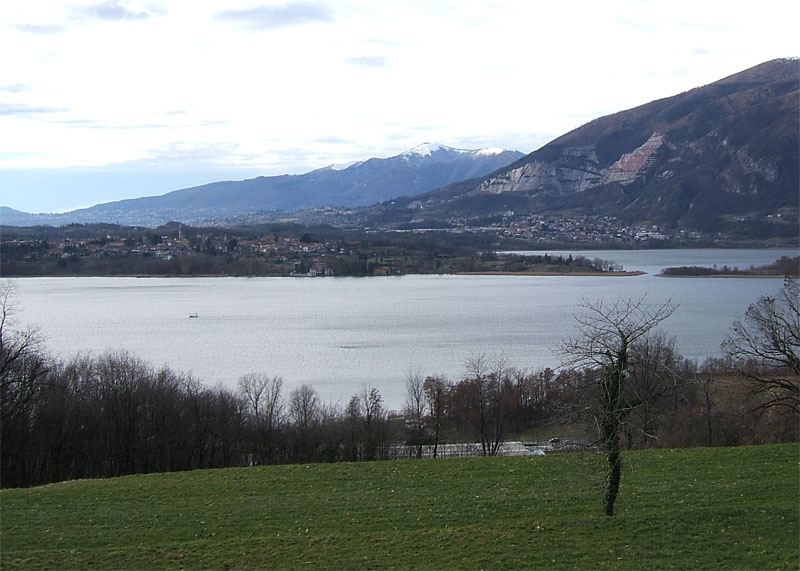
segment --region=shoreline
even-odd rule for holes
[[[446,275],[474,275],[497,276],[540,276],[563,277],[569,276],[590,277],[594,276],[601,277],[633,277],[648,274],[645,271],[638,270],[634,271],[595,272],[550,272],[538,271],[518,272],[488,271],[466,272],[457,272],[453,274],[443,274]]]
[[[420,276],[444,276],[467,275],[500,276],[522,276],[531,277],[538,276],[561,277],[575,276],[582,277],[633,277],[647,274],[647,272],[638,270],[636,271],[595,272],[554,272],[532,271],[523,272],[487,271],[439,273],[417,273],[395,274],[386,276],[374,275],[356,275],[322,276],[313,277],[307,276],[261,275],[221,274],[198,274],[176,275],[142,274],[87,275],[18,275],[6,276],[0,275],[0,279],[12,280],[25,279],[58,278],[135,278],[139,279],[156,278],[262,278],[316,279],[321,278],[362,278],[385,277]]]
[[[714,274],[702,275],[698,274],[676,275],[671,275],[660,273],[655,275],[655,277],[668,278],[724,278],[728,279],[737,278],[779,278],[784,279],[788,277],[794,279],[798,279],[798,276],[794,275],[768,274]]]

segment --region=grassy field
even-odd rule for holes
[[[541,457],[455,459],[324,465],[301,465],[144,475],[105,480],[78,481],[0,492],[2,569],[302,568],[492,568],[767,569],[800,567],[800,445],[776,445],[756,447],[643,451],[626,454],[617,514],[611,518],[602,515],[603,458],[596,454],[569,454]]]

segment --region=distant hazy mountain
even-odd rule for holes
[[[798,209],[800,198],[799,156],[800,61],[796,59],[773,60],[706,86],[598,119],[564,135],[505,168],[481,178],[452,185],[377,208],[362,219],[373,225],[446,220],[458,217],[485,216],[503,212],[613,215],[626,222],[727,233],[737,237],[798,237]]]
[[[396,156],[385,159],[373,158],[342,167],[331,166],[300,175],[286,175],[256,178],[242,181],[216,182],[201,186],[179,190],[162,195],[107,203],[62,214],[28,214],[4,208],[0,211],[0,222],[9,225],[20,225],[113,222],[120,224],[154,226],[172,220],[194,223],[246,215],[261,211],[291,211],[329,206],[338,207],[353,207],[369,205],[401,196],[415,195],[455,182],[488,174],[522,157],[523,153],[495,148],[478,150],[463,150],[427,143]]]

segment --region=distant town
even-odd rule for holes
[[[557,243],[566,248],[633,248],[647,245],[658,247],[729,247],[742,241],[742,237],[723,232],[707,233],[689,229],[671,229],[653,224],[628,224],[611,215],[582,215],[574,216],[533,214],[508,211],[500,215],[485,215],[465,217],[449,217],[438,222],[420,218],[405,222],[382,221],[376,224],[361,210],[327,207],[287,215],[280,213],[260,213],[234,218],[235,225],[255,225],[289,220],[308,226],[331,226],[348,231],[363,229],[373,232],[394,232],[472,234],[531,241],[539,243]],[[792,219],[797,215],[796,209],[784,209],[769,217],[777,220]],[[755,245],[766,245],[763,239]],[[748,222],[745,217],[737,222]]]
[[[468,232],[491,233],[501,237],[529,240],[580,243],[606,243],[629,244],[647,241],[688,240],[702,240],[705,236],[699,232],[689,232],[681,231],[670,233],[655,225],[636,227],[632,227],[622,224],[613,216],[550,217],[541,215],[531,215],[517,216],[510,211],[499,220],[488,222],[481,218],[455,219],[451,220],[454,232]]]

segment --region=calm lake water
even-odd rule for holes
[[[660,329],[676,337],[678,350],[686,357],[696,359],[721,355],[720,346],[735,319],[741,319],[748,306],[764,294],[775,295],[783,285],[780,278],[661,278],[654,276],[664,267],[680,265],[737,266],[741,268],[769,263],[783,255],[798,255],[794,250],[660,250],[571,252],[589,257],[617,261],[627,270],[643,270],[649,273],[637,277],[421,276],[357,278],[31,278],[17,279],[16,317],[19,324],[39,326],[49,351],[66,359],[78,354],[126,350],[157,366],[165,364],[178,371],[190,372],[207,384],[223,383],[234,388],[238,378],[250,371],[282,376],[288,390],[304,382],[312,384],[325,402],[345,402],[363,386],[377,387],[388,408],[400,409],[405,397],[404,377],[412,369],[457,379],[464,373],[464,361],[471,355],[505,356],[514,367],[532,369],[560,364],[561,358],[555,351],[560,342],[576,332],[574,317],[581,299],[610,301],[646,296],[649,303],[661,304],[670,299],[679,307]]]

